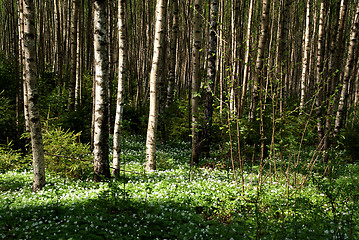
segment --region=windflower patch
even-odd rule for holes
[[[207,169],[196,168],[192,170],[186,165],[190,155],[188,143],[179,143],[177,148],[162,148],[163,157],[175,160],[168,162],[171,168],[166,167],[144,175],[143,168],[143,147],[140,143],[132,143],[126,140],[125,145],[131,145],[133,149],[124,152],[122,166],[129,171],[121,174],[120,178],[98,183],[88,180],[75,180],[47,174],[47,186],[37,193],[32,193],[32,171],[10,171],[0,176],[0,239],[75,239],[252,239],[256,238],[267,239],[354,239],[359,238],[359,209],[356,198],[358,182],[358,166],[353,165],[344,170],[345,175],[331,180],[318,176],[310,176],[309,180],[302,184],[306,176],[299,173],[279,174],[275,178],[269,175],[264,176],[260,186],[258,173],[249,169],[242,172],[237,169],[237,183],[234,179],[233,170]]]

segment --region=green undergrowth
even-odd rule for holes
[[[190,155],[190,147],[188,143],[172,143],[158,148],[158,171],[144,174],[143,170],[144,158],[144,139],[130,140],[123,140],[123,152],[121,178],[97,183],[90,180],[80,180],[62,177],[53,173],[47,175],[47,184],[43,190],[32,194],[32,172],[27,170],[10,170],[0,175],[0,238],[5,239],[234,239],[359,239],[359,166],[355,164],[328,165],[317,171],[302,172],[297,169],[279,169],[275,173],[265,168],[261,175],[258,167],[247,167],[243,172],[224,169],[204,165],[193,170],[191,174],[187,163]]]

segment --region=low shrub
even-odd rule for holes
[[[11,142],[6,145],[0,145],[0,173],[4,173],[10,170],[20,170],[28,168],[31,164],[31,158],[27,157],[23,157],[20,151],[12,149],[12,144]]]
[[[46,170],[50,172],[58,174],[64,177],[77,178],[84,178],[88,177],[92,170],[93,157],[92,156],[89,145],[81,143],[80,140],[81,133],[75,133],[70,131],[66,131],[61,128],[55,128],[53,129],[45,129],[43,133],[43,137],[45,157]]]

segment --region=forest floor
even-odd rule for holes
[[[238,169],[235,177],[233,172],[220,165],[214,166],[218,159],[207,160],[201,167],[190,171],[188,164],[190,157],[190,147],[188,143],[175,143],[160,146],[157,153],[157,171],[145,174],[143,170],[144,156],[144,142],[137,140],[125,140],[123,151],[122,178],[96,183],[91,180],[76,180],[61,177],[55,174],[48,174],[46,188],[36,193],[32,193],[32,175],[31,170],[8,171],[0,175],[0,239],[234,239],[359,239],[359,165],[355,163],[335,166],[335,174],[329,177],[314,171],[307,172],[297,169],[281,168],[279,162],[276,170],[265,168],[261,172],[258,166],[247,166],[242,171]]]

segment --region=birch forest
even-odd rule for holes
[[[359,239],[359,112],[359,0],[53,0],[0,0],[0,170],[3,183],[0,187],[0,216],[13,209],[15,223],[21,215],[15,204],[19,201],[15,195],[11,199],[4,196],[20,188],[39,194],[47,191],[57,184],[56,176],[61,177],[63,183],[92,181],[88,188],[93,197],[88,206],[100,206],[108,223],[106,227],[98,222],[104,233],[91,232],[102,239]],[[120,226],[142,224],[163,207],[167,200],[171,210],[161,224],[139,230],[119,231],[111,219],[123,212],[136,217],[128,223],[124,213]],[[35,230],[27,233],[1,216],[0,223],[7,222],[0,230],[0,239],[36,238]],[[66,202],[62,203],[61,190],[54,190],[57,194],[55,210],[58,217],[64,217]],[[70,230],[61,232],[53,239],[90,236],[86,230],[81,233]],[[200,220],[190,217],[197,227],[188,226],[181,217],[183,209],[199,216]],[[25,184],[17,186],[12,179],[21,179],[20,175],[29,177]],[[155,194],[161,184],[166,200]],[[206,236],[199,226],[210,226]],[[194,198],[184,197],[192,189]],[[167,235],[159,234],[161,228],[167,229]],[[188,188],[180,184],[181,180],[189,184]],[[135,185],[136,180],[146,185]],[[181,223],[171,225],[171,220]],[[172,213],[177,208],[179,215]]]

